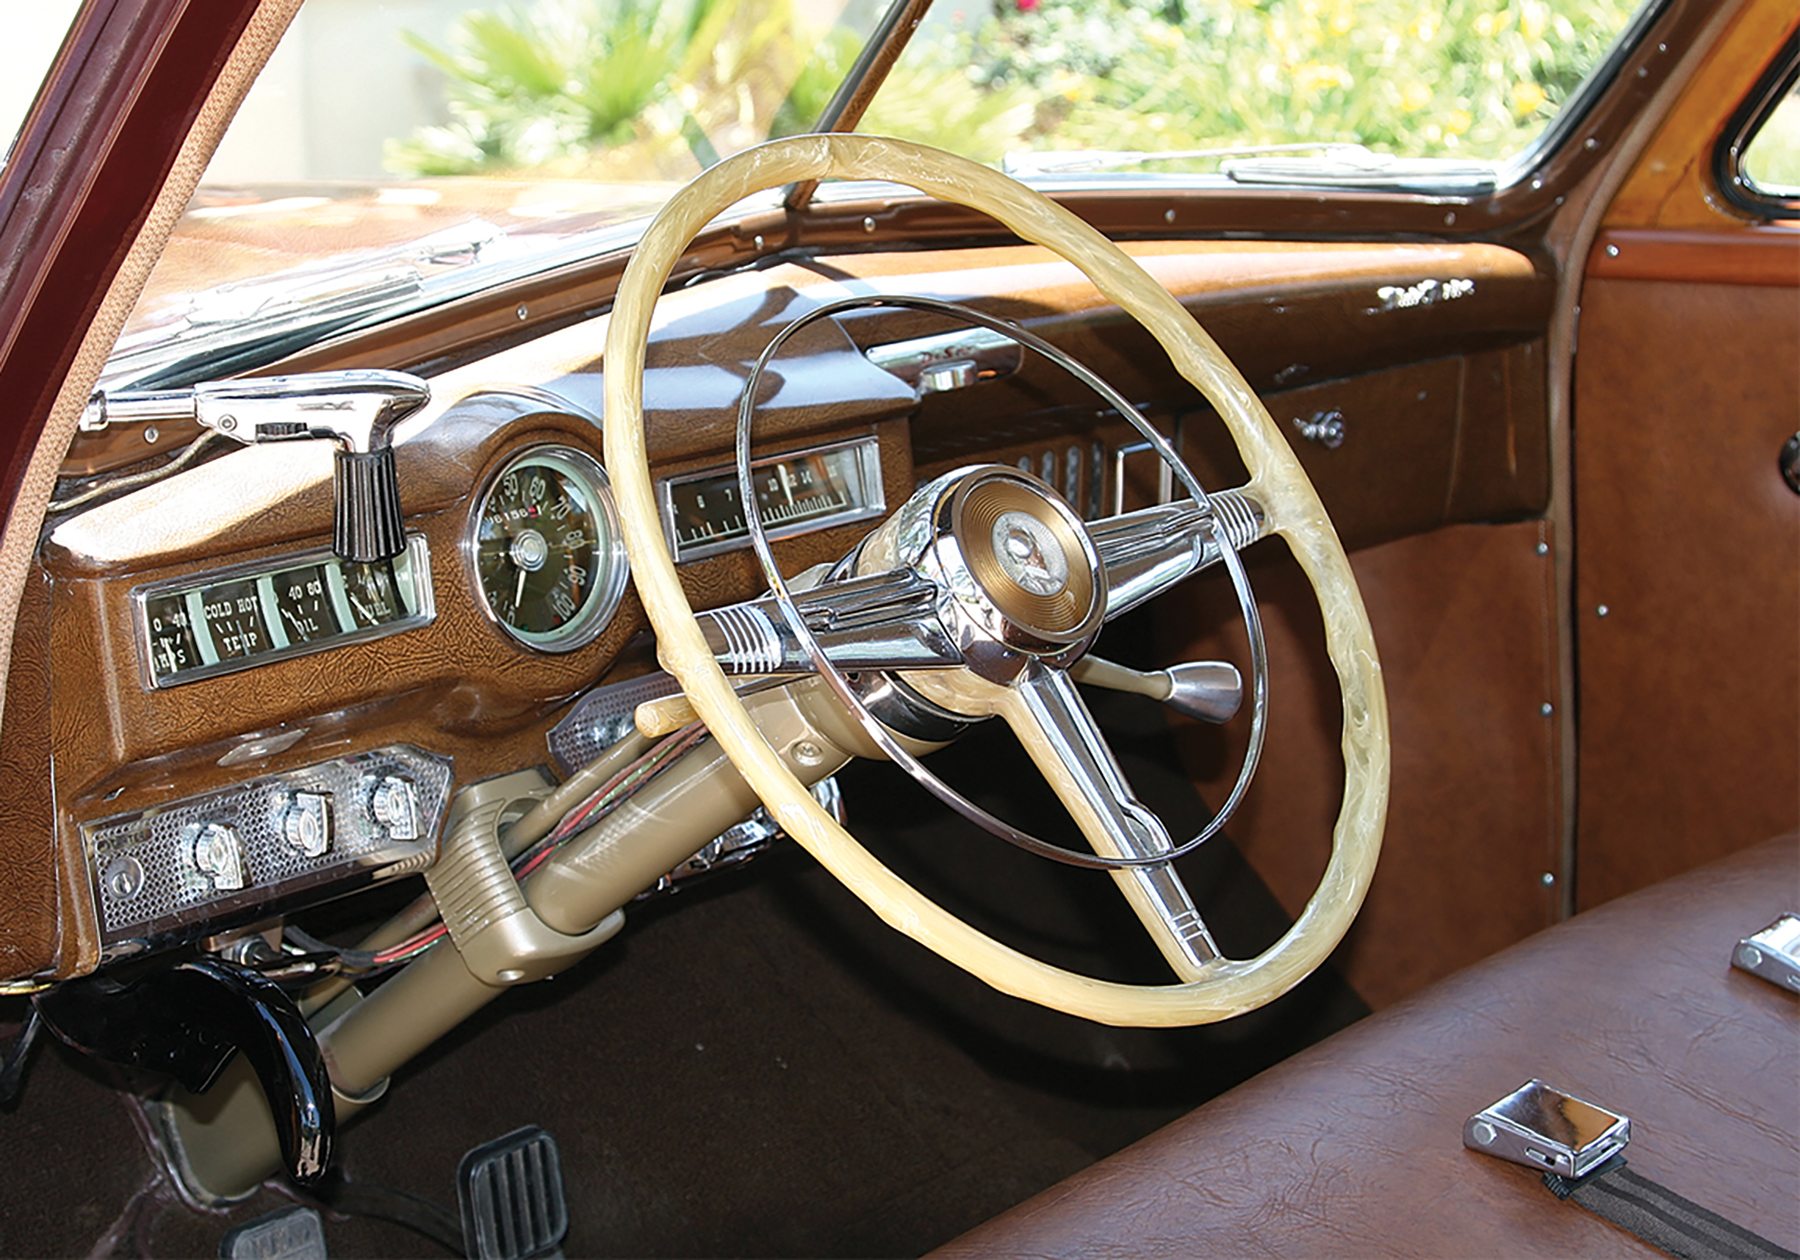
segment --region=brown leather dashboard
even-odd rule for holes
[[[398,455],[407,526],[429,545],[436,620],[414,630],[165,689],[146,687],[131,619],[133,592],[149,584],[323,545],[331,534],[330,456],[306,445],[246,448],[50,524],[24,608],[8,708],[37,718],[8,723],[0,750],[0,975],[90,971],[100,958],[80,822],[350,751],[405,742],[454,759],[457,785],[545,761],[544,732],[584,688],[650,667],[642,615],[631,593],[591,644],[559,656],[528,650],[502,636],[478,602],[466,549],[477,495],[510,455],[546,441],[598,453],[603,315],[551,330],[434,376],[431,409],[404,429]],[[1554,285],[1525,255],[1491,244],[1151,243],[1130,247],[1215,335],[1272,407],[1352,548],[1460,522],[1541,514],[1549,496],[1543,346]],[[856,293],[914,293],[959,301],[1024,324],[1081,359],[1153,415],[1178,425],[1186,455],[1209,486],[1242,479],[1228,441],[1139,330],[1097,298],[1070,267],[1033,248],[1000,247],[779,259],[666,297],[645,383],[658,476],[728,463],[738,393],[749,364],[779,328],[821,302]],[[921,397],[863,351],[947,331],[942,319],[890,308],[824,325],[775,366],[755,437],[769,452],[875,434],[888,506],[902,502],[919,478],[978,459],[1022,463],[1109,511],[1156,494],[1154,467],[1127,457],[1125,429],[1054,366],[1027,359],[1015,374]],[[697,606],[752,597],[761,583],[742,550],[691,562],[684,571]],[[410,367],[430,358],[403,329],[344,342],[338,363]],[[787,540],[777,550],[788,571],[845,554],[867,526],[843,525]],[[81,437],[67,467],[82,474],[134,457],[129,434]],[[408,345],[407,361],[382,360],[383,346]]]

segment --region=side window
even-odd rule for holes
[[[1721,190],[1731,202],[1764,218],[1791,218],[1800,216],[1800,32],[1788,40],[1770,68],[1727,127],[1715,158],[1715,171]]]
[[[1751,141],[1744,154],[1743,169],[1746,182],[1760,192],[1791,201],[1800,196],[1800,84],[1796,84],[1781,100]]]

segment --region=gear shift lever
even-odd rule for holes
[[[280,377],[250,378],[202,383],[185,390],[95,393],[82,418],[82,429],[101,429],[112,423],[145,423],[188,420],[241,443],[328,439],[336,445],[334,477],[335,508],[333,550],[342,559],[359,562],[387,561],[406,549],[392,434],[395,427],[429,401],[429,385],[418,377],[391,371],[351,370]]]
[[[1242,698],[1242,680],[1237,668],[1224,661],[1189,662],[1151,673],[1139,672],[1093,656],[1085,656],[1069,670],[1076,682],[1140,694],[1159,700],[1185,715],[1213,724],[1226,722],[1239,710]]]

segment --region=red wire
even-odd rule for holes
[[[524,862],[513,870],[515,879],[523,879],[550,857],[566,839],[584,829],[588,819],[627,781],[651,775],[669,761],[697,744],[707,731],[700,723],[693,723],[659,741],[640,761],[622,769],[599,788],[576,810],[571,812]],[[447,934],[448,927],[441,922],[404,941],[374,954],[374,965],[381,967],[408,960]]]

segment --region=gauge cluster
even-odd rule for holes
[[[751,470],[757,510],[768,537],[774,539],[879,516],[885,509],[878,440],[873,436],[753,460]],[[751,546],[736,468],[727,466],[665,478],[656,487],[671,552],[678,562]]]
[[[538,651],[557,653],[575,650],[592,641],[607,626],[623,595],[629,568],[606,473],[592,456],[569,445],[543,445],[524,450],[501,467],[480,496],[468,545],[478,595],[491,620],[512,640]]]
[[[133,590],[142,668],[149,688],[164,688],[356,642],[377,638],[429,624],[434,617],[429,551],[423,536],[411,535],[406,550],[391,562],[361,563],[342,560],[324,548],[169,582],[152,584]]]

